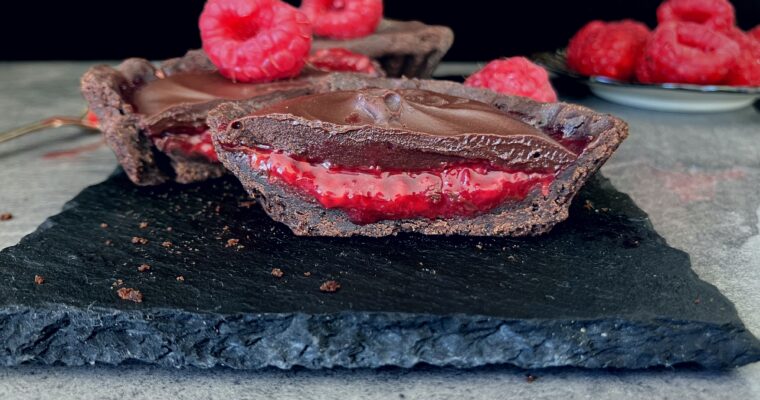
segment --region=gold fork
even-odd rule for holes
[[[49,128],[56,128],[64,126],[76,126],[93,131],[98,131],[97,118],[87,110],[81,116],[53,116],[9,130],[4,132],[0,132],[0,143],[6,142],[30,133],[37,132]]]

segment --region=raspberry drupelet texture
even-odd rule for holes
[[[374,76],[380,76],[382,75],[375,66],[370,58],[362,54],[355,53],[343,48],[331,48],[318,50],[307,58],[307,63],[317,69],[326,71],[349,72],[354,72],[363,73]]]
[[[748,35],[755,39],[756,41],[760,42],[760,25],[759,25],[748,31]]]
[[[740,54],[739,45],[725,35],[705,25],[687,22],[668,22],[658,26],[653,33],[648,42],[637,65],[636,74],[638,80],[645,83],[686,83],[706,85],[723,83],[734,66]]]
[[[557,96],[549,80],[546,70],[523,57],[512,57],[492,61],[483,68],[467,78],[464,84],[471,87],[480,87],[489,89],[499,93],[527,97],[543,102],[557,102]]]
[[[629,80],[634,77],[636,63],[639,58],[650,33],[648,28],[640,22],[628,20],[614,22],[592,21],[579,30],[570,40],[567,51],[567,61],[570,68],[585,76],[603,76],[621,80]]]
[[[725,34],[740,46],[740,54],[733,69],[729,72],[725,82],[727,85],[742,86],[760,86],[760,41],[754,39],[748,34],[743,32],[737,28],[735,28]]]
[[[312,41],[310,24],[306,16],[295,8],[279,0],[208,0],[199,21],[203,48],[222,75],[235,81],[248,82],[265,82],[298,75],[305,64],[305,60],[310,50]]]
[[[383,16],[383,0],[303,0],[300,9],[311,20],[315,35],[337,39],[351,39],[366,36],[375,32]]]
[[[657,19],[660,24],[667,22],[690,22],[707,25],[717,30],[724,31],[730,30],[735,24],[735,13],[734,8],[728,0],[667,0],[660,5],[657,10]]]

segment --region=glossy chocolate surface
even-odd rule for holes
[[[136,90],[132,98],[133,103],[140,113],[147,115],[154,115],[178,105],[187,104],[195,104],[219,100],[241,100],[263,95],[281,90],[294,89],[307,87],[313,83],[303,77],[290,80],[285,80],[266,83],[248,83],[234,82],[222,76],[217,72],[204,72],[185,72],[167,76],[147,83]]]
[[[452,162],[475,159],[488,161],[522,170],[556,170],[576,159],[578,155],[543,131],[510,116],[487,104],[464,98],[417,89],[363,89],[298,97],[284,101],[258,111],[243,119],[263,126],[245,128],[255,137],[255,142],[312,159],[325,160],[339,164],[355,166],[370,163],[377,166],[401,168],[422,168],[441,162]],[[283,139],[273,133],[277,130],[272,124],[284,126],[290,139]]]

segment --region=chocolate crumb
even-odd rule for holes
[[[112,287],[115,287],[123,285],[123,281],[122,279],[118,279],[112,283]]]
[[[137,244],[144,245],[148,243],[149,242],[148,239],[140,237],[134,236],[136,237],[132,237],[131,241],[133,244]]]
[[[221,208],[221,206],[219,205],[217,205],[214,210],[215,214],[220,214]]]
[[[117,290],[118,296],[123,300],[131,301],[137,303],[141,303],[143,300],[143,295],[139,290],[131,288],[121,288]]]
[[[161,245],[166,248],[171,248],[173,245],[174,244],[170,241],[163,241]]]
[[[226,225],[221,229],[225,232],[229,231],[230,229],[231,228],[227,225]]]
[[[239,239],[232,238],[227,240],[226,245],[227,248],[232,247],[238,246],[239,242]]]
[[[583,206],[583,208],[590,211],[594,209],[594,206],[592,202],[588,200],[586,200]]]
[[[45,282],[45,280],[43,276],[41,275],[35,275],[34,280],[35,284],[40,285],[44,284]]]
[[[100,226],[100,228],[105,229],[109,227],[110,226],[106,223],[101,223]]]
[[[141,229],[146,229],[148,226],[148,222],[142,221],[144,222],[140,222],[138,226]]]
[[[150,270],[151,268],[152,267],[148,264],[142,264],[137,268],[139,272],[145,272]]]
[[[255,201],[243,201],[238,203],[239,207],[244,208],[249,208],[255,205]]]
[[[7,221],[12,219],[13,217],[14,216],[10,213],[4,213],[0,214],[0,221]]]
[[[284,273],[283,272],[280,268],[273,268],[271,271],[271,275],[277,278],[279,278],[283,277]]]
[[[320,287],[320,291],[328,293],[333,293],[338,291],[341,287],[340,283],[336,281],[332,280],[328,280],[328,281],[323,282]]]
[[[185,280],[184,276],[181,275],[176,277],[176,281],[180,282],[184,282]]]
[[[311,276],[311,272],[307,271],[308,272],[304,272],[303,274],[305,277],[309,277]]]
[[[527,374],[526,377],[526,381],[529,383],[535,382],[538,378],[539,377],[531,374]]]

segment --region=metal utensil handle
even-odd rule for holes
[[[63,126],[78,126],[90,130],[97,130],[97,127],[94,126],[86,121],[83,116],[76,117],[70,116],[54,116],[48,118],[12,129],[4,132],[0,132],[0,144],[22,136],[48,128],[57,128]]]

